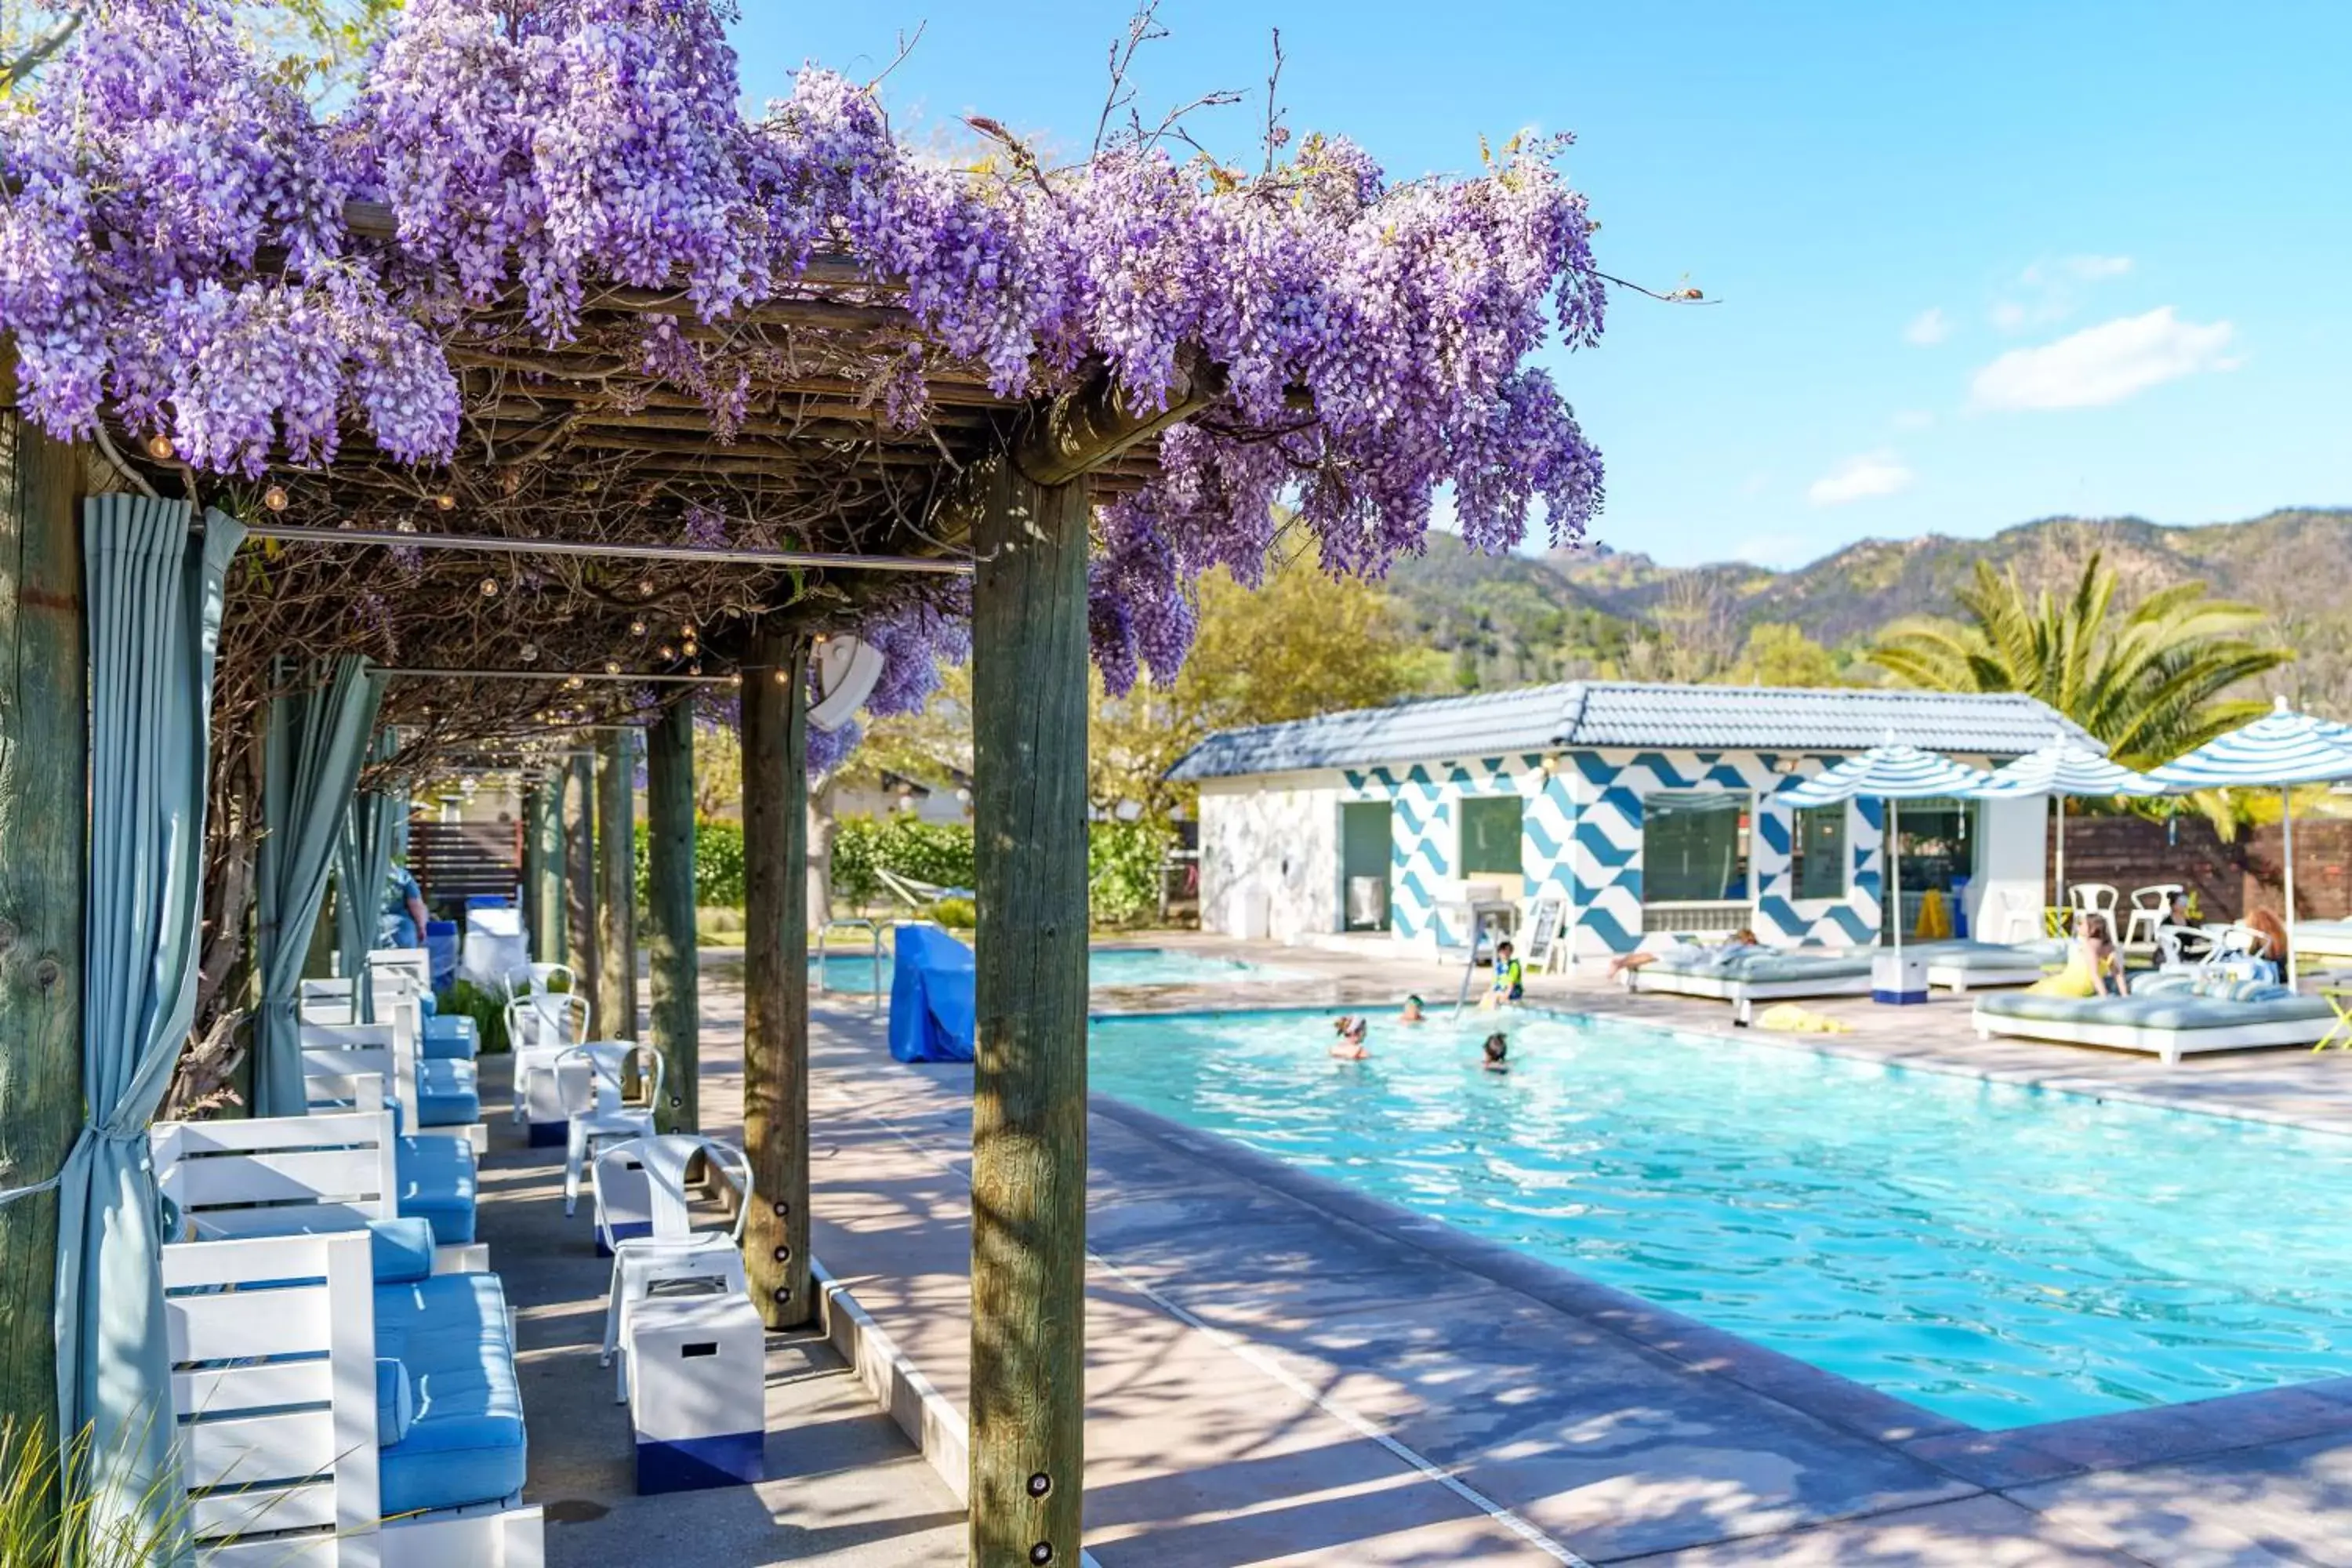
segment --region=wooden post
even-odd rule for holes
[[[562,811],[564,775],[559,773],[541,780],[530,795],[526,828],[527,889],[530,907],[530,935],[533,958],[540,963],[565,962],[565,851]]]
[[[666,1089],[655,1118],[659,1132],[698,1131],[698,968],[696,887],[697,835],[693,770],[693,697],[674,697],[647,737],[648,899],[646,916],[651,992],[651,1043],[665,1063]]]
[[[0,1189],[31,1186],[55,1177],[82,1123],[81,1008],[87,861],[88,750],[83,576],[76,504],[81,477],[77,454],[11,412],[0,416]],[[57,1443],[55,1302],[58,1210],[54,1189],[0,1205],[0,1421],[13,1422],[20,1438],[37,1424]]]
[[[594,770],[592,757],[583,754],[572,758],[563,805],[568,963],[575,973],[577,989],[593,1003],[599,1001],[599,942],[596,864],[594,851]],[[625,1037],[606,1023],[600,1006],[592,1026],[604,1037]]]
[[[751,1292],[772,1329],[795,1328],[815,1315],[810,1268],[806,858],[806,641],[771,624],[763,624],[751,638],[740,704],[746,890],[744,1089],[745,1134],[757,1194],[743,1242]]]
[[[972,1178],[970,1560],[979,1565],[1078,1563],[1083,1480],[1087,941],[1087,481],[1041,489],[1001,462],[990,479],[973,535],[979,565],[973,592],[975,810],[978,906]]]
[[[597,780],[595,845],[598,868],[599,966],[595,997],[601,1032],[605,1038],[635,1040],[640,1037],[636,964],[634,810],[635,730],[622,729],[604,733],[595,763]]]

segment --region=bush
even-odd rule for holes
[[[836,823],[833,847],[833,882],[836,895],[860,904],[882,900],[886,893],[877,872],[884,869],[912,881],[967,889],[976,881],[973,828],[968,823],[929,824],[908,814],[896,814],[885,818],[849,817]]]
[[[1090,825],[1088,856],[1090,916],[1099,925],[1135,925],[1154,919],[1159,915],[1162,868],[1173,835],[1166,823],[1146,817],[1133,822],[1097,821]]]
[[[742,827],[740,822],[714,819],[698,820],[696,840],[696,903],[699,906],[741,907],[744,902],[744,858]],[[649,830],[646,822],[635,823],[635,871],[636,895],[641,908],[650,900]]]
[[[933,902],[929,911],[929,918],[943,927],[958,930],[972,930],[976,925],[976,909],[972,900],[961,898],[945,898]]]
[[[509,1050],[503,995],[461,978],[454,981],[448,989],[438,996],[437,1005],[441,1016],[471,1017],[477,1025],[478,1050],[484,1055],[499,1054]]]

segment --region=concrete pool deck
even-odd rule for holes
[[[1097,1099],[1091,1120],[1087,1546],[1103,1565],[1542,1562],[2023,1568],[2043,1564],[2352,1564],[2352,1381],[1985,1435],[1128,1107]],[[819,1006],[813,1029],[814,1194],[819,1258],[948,1405],[960,1407],[966,1384],[969,1069],[892,1063],[877,1017],[856,1005]],[[2169,1070],[2151,1059],[1973,1037],[1964,1000],[1895,1011],[1856,1000],[1814,1005],[1857,1025],[1851,1036],[1736,1037],[2352,1131],[2352,1060],[2294,1051],[2199,1058]],[[1411,988],[1434,998],[1448,973],[1426,960],[1198,942],[1311,976],[1282,986],[1094,994],[1098,1010],[1392,1003]],[[1547,976],[1533,984],[1538,1001],[1733,1037],[1727,1006]],[[705,1123],[729,1131],[740,1096],[740,994],[716,965],[705,983]]]

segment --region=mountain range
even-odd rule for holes
[[[1863,539],[1802,567],[1778,571],[1738,563],[1676,567],[1603,545],[1504,558],[1475,555],[1450,536],[1433,536],[1428,552],[1397,564],[1388,588],[1421,637],[1453,657],[1452,684],[1472,689],[1591,675],[1643,679],[1723,679],[1733,675],[1749,631],[1759,625],[1790,625],[1833,652],[1843,679],[1869,684],[1884,677],[1860,658],[1879,631],[1907,616],[1957,615],[1955,593],[1982,559],[2032,588],[2069,589],[2094,552],[2118,573],[2123,608],[2156,588],[2198,579],[2218,596],[2247,602],[2265,612],[2266,634],[2298,651],[2272,684],[2315,711],[2352,718],[2352,509],[2296,509],[2239,521],[2173,526],[2136,519],[2051,518],[2021,524],[1979,540],[1928,535],[1902,540]]]

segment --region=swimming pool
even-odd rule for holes
[[[1090,951],[1089,979],[1091,988],[1165,986],[1228,984],[1247,981],[1277,981],[1294,977],[1288,972],[1246,962],[1176,950],[1148,948],[1097,948]],[[870,995],[875,988],[875,966],[868,952],[845,952],[837,949],[827,953],[822,962],[824,990]],[[892,962],[886,949],[880,970],[880,985],[887,994],[892,980]],[[819,960],[811,958],[811,979],[817,977]]]
[[[1527,1015],[1508,1019],[1511,1071],[1498,1076],[1475,1065],[1489,1023],[1374,1024],[1369,1062],[1331,1060],[1326,1016],[1289,1011],[1097,1020],[1090,1040],[1092,1087],[1590,1277],[1956,1419],[1990,1430],[2352,1373],[2352,1228],[2338,1206],[2352,1169],[2352,1140],[1659,1030],[1613,1020]]]

